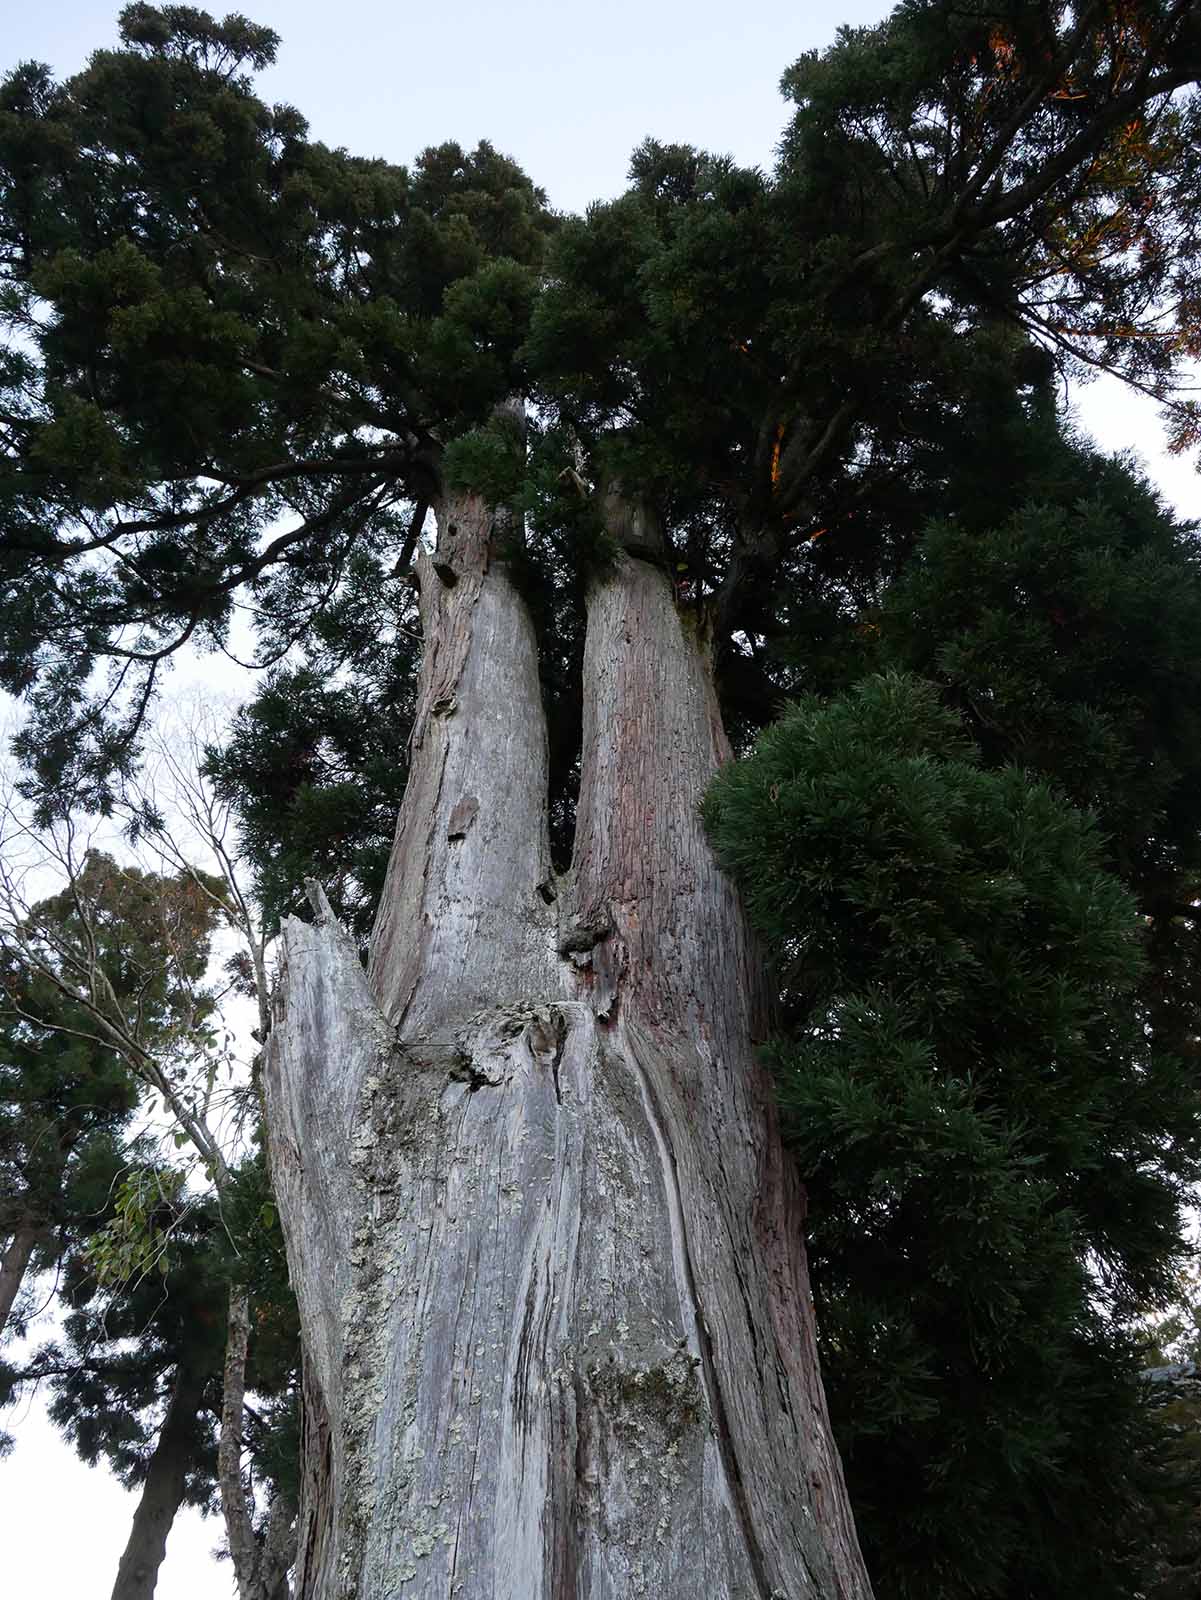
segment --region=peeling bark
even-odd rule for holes
[[[152,1600],[170,1529],[184,1497],[187,1470],[193,1450],[196,1421],[203,1400],[204,1378],[181,1366],[177,1371],[163,1424],[153,1452],[112,1593],[112,1600]]]
[[[439,547],[421,581],[427,643],[411,769],[367,975],[318,891],[314,925],[290,922],[265,1075],[273,1170],[305,1332],[306,1447],[297,1600],[464,1596],[464,1600],[696,1600],[869,1600],[818,1376],[801,1231],[802,1195],[783,1157],[752,1041],[764,1018],[758,963],[735,895],[711,862],[696,805],[725,747],[703,643],[676,612],[652,522],[612,494],[609,527],[625,552],[589,598],[583,769],[575,862],[567,881],[551,888],[546,831],[546,753],[533,636],[523,606],[493,554],[488,509],[468,496],[439,507]]]

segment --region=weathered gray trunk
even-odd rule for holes
[[[203,1398],[203,1379],[182,1367],[177,1371],[162,1428],[153,1452],[112,1593],[112,1600],[152,1600],[169,1533],[184,1496],[188,1464],[194,1453],[194,1439],[197,1417]]]
[[[299,1600],[461,1596],[465,1600],[715,1600],[868,1596],[816,1367],[798,1188],[783,1158],[751,1042],[762,1019],[758,969],[736,898],[712,865],[697,819],[698,800],[725,746],[702,647],[677,613],[652,527],[611,498],[611,529],[629,552],[591,593],[585,678],[586,716],[575,864],[564,882],[550,879],[546,827],[546,755],[534,642],[526,611],[493,553],[487,508],[468,496],[441,507],[438,559],[420,569],[427,650],[408,786],[367,974],[319,898],[316,924],[290,923],[265,1076],[273,1167],[305,1333],[307,1435],[297,1588]]]
[[[18,1222],[0,1261],[0,1334],[5,1328],[41,1234],[37,1221],[27,1216]]]

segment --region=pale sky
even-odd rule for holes
[[[559,209],[573,211],[621,192],[630,152],[646,135],[705,146],[746,164],[769,165],[786,113],[776,88],[780,74],[803,50],[828,44],[838,23],[871,23],[889,8],[879,0],[841,0],[837,6],[732,6],[724,0],[516,0],[409,6],[359,0],[233,0],[256,21],[272,26],[283,38],[278,64],[258,81],[264,99],[291,102],[308,118],[314,137],[357,153],[406,163],[427,145],[452,138],[469,147],[484,137],[518,160]],[[134,1503],[103,1470],[88,1471],[32,1406],[0,1418],[17,1436],[17,1448],[0,1466],[0,1537],[6,1593],[48,1600],[107,1600]],[[0,73],[28,58],[46,61],[61,75],[81,68],[92,50],[115,43],[118,4],[87,0],[0,0]],[[1076,396],[1082,420],[1108,448],[1135,447],[1180,515],[1201,516],[1199,481],[1188,463],[1163,457],[1154,405],[1103,379]],[[156,1600],[227,1600],[233,1592],[231,1568],[210,1561],[221,1527],[188,1513],[172,1534]],[[193,682],[207,675],[201,666],[186,673]]]

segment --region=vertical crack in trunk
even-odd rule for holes
[[[648,1122],[658,1147],[672,1223],[672,1247],[676,1281],[682,1288],[682,1301],[689,1311],[693,1337],[715,1434],[760,1599],[769,1600],[778,1592],[771,1584],[735,1450],[725,1400],[697,1283],[674,1150],[668,1140],[652,1079],[633,1051],[630,1057],[644,1100]]]

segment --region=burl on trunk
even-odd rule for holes
[[[438,552],[419,563],[426,650],[409,779],[367,972],[316,890],[317,921],[289,923],[265,1074],[272,1161],[304,1332],[307,1435],[297,1590],[300,1600],[485,1600],[756,1600],[870,1596],[824,1407],[801,1238],[802,1196],[781,1150],[752,1042],[761,1019],[761,978],[736,896],[714,867],[697,818],[697,801],[726,749],[703,648],[676,608],[650,517],[609,495],[609,527],[624,553],[591,591],[585,671],[585,730],[574,864],[565,879],[552,875],[547,838],[547,760],[533,629],[495,548],[493,515],[477,496],[448,496],[439,507]]]

